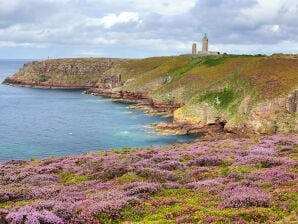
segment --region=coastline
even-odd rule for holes
[[[79,155],[34,159],[30,161],[16,160],[0,163],[0,222],[7,223],[18,214],[36,214],[42,218],[50,216],[57,223],[73,223],[79,220],[90,220],[103,223],[111,222],[120,223],[151,223],[155,222],[166,223],[230,222],[249,223],[275,222],[288,223],[296,218],[294,213],[297,202],[295,192],[297,185],[297,134],[280,134],[251,136],[226,132],[221,121],[209,124],[207,129],[187,123],[173,123],[158,124],[154,127],[156,131],[174,134],[189,134],[193,131],[206,133],[203,137],[192,142],[171,144],[165,146],[129,148],[83,154]],[[108,89],[94,87],[81,88],[85,94],[104,96],[114,101],[135,103],[129,106],[153,114],[173,117],[173,112],[184,105],[171,102],[160,102],[152,99],[143,93],[119,90],[120,88]],[[14,84],[5,82],[7,84],[32,88],[39,87],[38,83],[22,83]],[[63,85],[56,89],[79,89],[70,85]],[[52,89],[49,85],[43,84],[41,89]]]
[[[10,77],[8,77],[1,83],[3,84],[11,86],[28,88],[43,89],[62,89],[68,90],[75,89],[79,90],[80,89],[84,90],[88,89],[92,87],[91,85],[80,85],[76,86],[66,85],[61,85],[63,86],[45,84],[33,82],[27,82],[16,80]]]
[[[155,129],[159,132],[182,135],[195,133],[214,134],[229,134],[241,136],[248,134],[260,134],[289,133],[298,131],[298,100],[297,79],[295,67],[297,63],[297,56],[290,56],[274,55],[265,57],[244,55],[224,55],[219,58],[214,56],[202,57],[182,56],[146,58],[142,59],[111,60],[102,58],[66,59],[54,59],[36,62],[30,62],[26,64],[15,74],[4,81],[5,84],[36,88],[71,89],[83,89],[87,94],[107,96],[115,100],[128,101],[136,103],[133,107],[154,114],[171,117],[173,122],[154,125]],[[239,73],[238,66],[245,69]],[[260,79],[258,74],[266,74]],[[276,66],[274,70],[269,68]]]
[[[83,90],[81,93],[96,96],[102,96],[110,98],[114,101],[118,101],[130,103],[135,103],[129,107],[140,110],[141,110],[148,114],[160,116],[173,118],[173,112],[177,109],[184,105],[180,103],[168,102],[161,102],[155,101],[143,93],[139,93],[119,90],[121,91],[107,89],[95,88],[95,86],[85,86],[87,85],[77,86],[66,85],[62,86],[50,86],[46,84],[27,83],[22,81],[17,80],[13,80],[13,78],[6,78],[3,83],[3,84],[12,86],[29,88],[48,89]],[[182,123],[174,122],[172,118],[172,122],[161,122],[152,124],[152,126],[157,133],[172,135],[203,134],[213,136],[218,134],[223,135],[228,133],[231,134],[231,132],[225,132],[223,126],[219,123],[214,123],[210,125],[202,127],[201,126],[188,123]]]

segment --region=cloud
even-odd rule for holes
[[[102,1],[106,4],[110,4],[117,8],[117,6],[122,8],[133,8],[143,13],[155,13],[163,15],[172,16],[181,14],[186,13],[192,8],[194,7],[197,1],[198,0],[182,0],[184,1],[178,0],[149,0],[151,1],[145,0],[104,0]]]
[[[2,49],[11,48],[10,56],[14,51],[17,58],[19,53],[15,48],[26,46],[28,57],[36,57],[36,49],[42,47],[37,55],[49,55],[52,51],[56,55],[78,56],[83,52],[92,56],[92,52],[99,52],[103,55],[115,57],[127,57],[163,55],[186,53],[190,51],[192,42],[200,43],[202,34],[207,32],[211,44],[210,49],[223,52],[238,53],[255,53],[294,52],[298,45],[298,0],[163,0],[42,0],[8,0],[0,0],[0,57],[4,57],[8,53]]]
[[[186,13],[195,6],[196,2],[196,0],[182,0],[184,1],[178,0],[149,0],[151,1],[145,0],[132,0],[131,3],[135,5],[139,8],[144,10],[148,12],[148,11],[161,14],[164,15],[177,15],[181,14]]]
[[[90,25],[93,26],[100,25],[107,29],[112,27],[118,24],[136,23],[140,23],[143,21],[139,18],[139,14],[135,12],[121,12],[118,14],[110,13],[99,19],[93,18],[88,18],[86,22],[87,22],[86,26]]]
[[[0,8],[0,15],[4,16],[7,15],[8,15],[13,12],[17,9],[20,3],[20,0],[16,0],[10,1],[0,0],[1,7]]]
[[[32,47],[36,46],[37,47],[37,45],[36,45],[29,43],[18,43],[10,41],[0,41],[0,47]],[[40,46],[38,46],[38,47],[42,47]]]

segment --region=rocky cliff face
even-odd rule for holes
[[[192,105],[192,107],[182,108],[177,109],[174,113],[174,124],[185,127],[189,126],[188,131],[199,131],[207,128],[214,127],[215,123],[221,131],[220,127],[223,126],[226,131],[236,133],[243,133],[247,132],[261,134],[270,134],[280,132],[298,132],[298,113],[293,111],[291,106],[294,104],[292,98],[284,97],[280,97],[254,104],[249,108],[244,109],[240,107],[237,108],[237,116],[236,115],[232,117],[223,111],[218,110],[212,106],[206,103],[196,105]],[[243,118],[241,121],[234,119],[238,116]],[[249,104],[244,98],[244,104]],[[191,114],[184,110],[191,110]],[[217,125],[220,123],[224,125]],[[291,104],[288,104],[290,100]]]
[[[229,56],[191,57],[187,56],[138,59],[62,59],[28,63],[13,76],[4,81],[8,84],[33,87],[52,88],[88,88],[87,93],[97,95],[106,95],[115,98],[133,101],[138,103],[138,108],[151,108],[150,112],[154,111],[158,113],[166,112],[173,115],[173,124],[161,124],[157,129],[177,133],[209,132],[209,130],[217,132],[221,131],[266,133],[298,131],[298,89],[298,56],[285,56],[281,55],[268,57],[238,56],[233,55]]]
[[[58,59],[56,60],[48,60],[40,62],[32,62],[24,65],[23,68],[12,77],[7,78],[3,83],[34,87],[53,88],[87,88],[94,87],[100,77],[116,63],[120,61],[119,59]]]

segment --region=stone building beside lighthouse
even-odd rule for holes
[[[213,55],[220,55],[220,52],[209,51],[208,40],[207,34],[205,33],[202,39],[202,50],[197,52],[196,49],[196,44],[194,43],[192,47],[192,55],[204,56]]]

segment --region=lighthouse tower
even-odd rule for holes
[[[220,52],[209,51],[208,42],[208,38],[206,32],[203,36],[202,41],[202,51],[198,51],[197,53],[196,45],[195,42],[192,46],[192,55],[203,56],[216,55],[220,55]]]
[[[204,54],[208,54],[208,38],[206,34],[207,33],[205,33],[202,40],[202,53]]]

